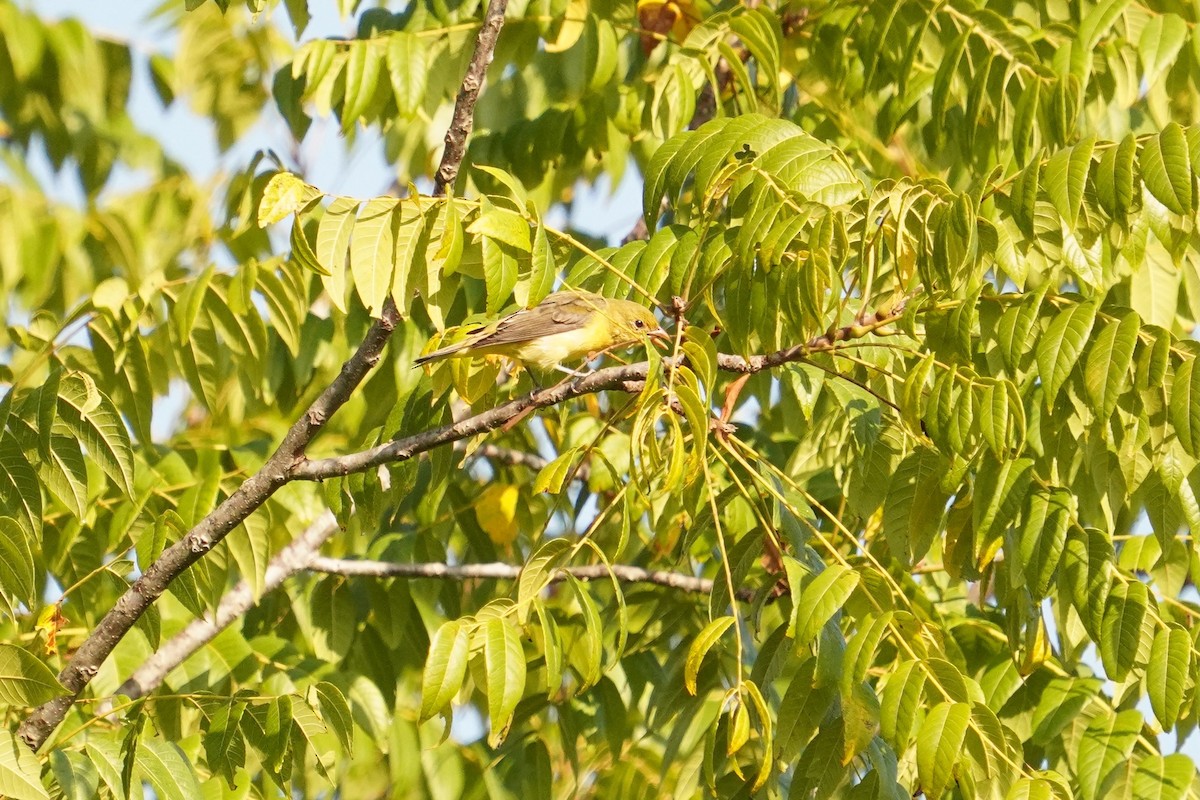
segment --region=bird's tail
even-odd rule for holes
[[[461,352],[469,347],[472,342],[464,341],[434,351],[415,359],[413,363],[413,368],[418,367],[430,362],[453,356]]]

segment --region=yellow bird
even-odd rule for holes
[[[414,362],[415,366],[442,359],[497,354],[517,359],[527,366],[542,371],[557,369],[573,374],[563,363],[592,357],[606,351],[636,344],[645,337],[667,337],[651,310],[632,301],[606,298],[597,294],[579,291],[564,291],[549,295],[536,307],[519,310],[490,324],[469,330],[465,340],[421,356]]]

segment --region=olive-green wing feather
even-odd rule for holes
[[[588,322],[594,310],[593,304],[588,302],[587,298],[551,296],[533,309],[522,310],[500,320],[493,331],[488,332],[473,343],[472,347],[488,347],[524,343],[541,337],[580,329]]]
[[[603,298],[585,293],[563,292],[550,295],[534,308],[520,310],[494,323],[468,331],[468,339],[427,354],[414,361],[414,366],[467,351],[477,351],[527,342],[543,336],[577,330],[587,323],[593,311],[602,308]]]

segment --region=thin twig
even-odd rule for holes
[[[523,566],[496,562],[454,565],[443,563],[403,563],[317,556],[310,561],[308,569],[318,572],[348,576],[384,578],[421,578],[451,580],[493,579],[514,580],[519,578]],[[651,570],[629,565],[612,565],[610,573],[623,583],[645,583],[673,588],[692,593],[711,593],[712,581],[706,578],[661,570]],[[568,567],[561,569],[552,580],[561,581],[567,574],[584,581],[609,579],[610,567],[600,564]]]
[[[458,565],[439,563],[401,563],[317,556],[317,550],[338,528],[333,515],[327,512],[270,561],[264,575],[263,592],[275,590],[290,576],[305,570],[351,577],[434,579],[461,581],[483,579],[517,580],[523,566],[496,562]],[[157,690],[173,670],[242,616],[257,600],[251,587],[244,579],[223,596],[210,619],[196,619],[163,645],[118,688],[117,693],[137,699]],[[621,582],[651,584],[699,594],[711,594],[712,580],[698,576],[626,565],[613,565],[611,575]],[[585,581],[610,579],[609,567],[599,564],[564,568],[554,575],[551,582],[560,582],[568,574]],[[738,591],[739,599],[753,599],[749,588]]]

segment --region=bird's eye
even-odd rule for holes
[[[635,321],[635,326],[639,329],[641,329],[645,327],[645,323],[643,320],[639,319]]]

